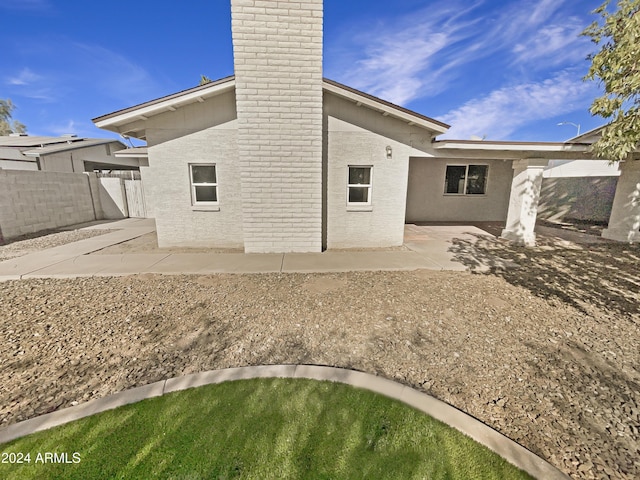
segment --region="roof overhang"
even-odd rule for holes
[[[417,125],[433,131],[435,135],[443,134],[451,127],[446,124],[381,99],[325,78],[323,81],[323,90],[329,92],[353,102],[360,106],[364,106],[379,112],[386,116],[390,116],[405,122],[411,125]]]
[[[590,144],[584,143],[540,142],[519,142],[472,140],[439,140],[432,143],[434,150],[442,156],[464,158],[524,159],[528,158],[551,159],[591,159]]]
[[[172,111],[189,104],[200,102],[235,89],[235,77],[231,76],[222,79],[141,104],[93,119],[94,124],[98,127],[115,132],[122,135],[146,140],[146,120],[153,116]],[[449,125],[396,105],[328,79],[323,79],[323,91],[332,93],[353,102],[359,106],[363,106],[382,113],[385,116],[390,116],[405,122],[410,125],[416,125],[430,130],[434,136],[444,133],[449,129]]]
[[[144,121],[153,116],[167,112],[174,111],[183,106],[195,103],[202,103],[207,99],[235,89],[235,77],[226,77],[226,78],[167,96],[96,118],[92,120],[97,127],[112,131],[122,135],[136,138],[145,139],[146,135],[144,125]]]

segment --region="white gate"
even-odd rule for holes
[[[143,189],[142,180],[131,180],[125,179],[124,182],[126,197],[128,208],[129,217],[140,218],[147,218],[147,214]]]

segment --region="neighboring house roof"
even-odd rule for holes
[[[116,162],[113,153],[127,147],[123,143],[115,139],[81,138],[74,135],[65,135],[58,137],[34,136],[21,134],[19,135],[0,136],[0,160],[11,162],[23,162],[36,164],[38,159],[51,155],[79,150],[84,150],[76,157],[85,162],[85,166],[99,166],[116,167],[121,166],[130,167],[135,166],[129,161],[120,160]],[[102,146],[106,145],[106,150],[100,149],[88,150],[92,147]]]
[[[127,131],[125,126],[135,121],[145,120],[151,116],[175,110],[180,107],[191,103],[202,102],[206,99],[235,89],[235,77],[231,76],[202,85],[105,115],[92,119],[97,127],[141,138],[145,137],[144,130]],[[391,116],[405,121],[411,125],[417,125],[430,130],[435,134],[440,134],[446,132],[450,126],[442,122],[420,114],[365,93],[325,78],[323,82],[323,90],[334,94],[352,101],[359,106],[364,106],[380,112],[386,116]]]
[[[26,154],[30,152],[54,153],[92,146],[113,143],[119,143],[123,148],[126,146],[117,140],[111,139],[101,139],[81,138],[74,135],[64,135],[59,137],[35,136],[22,134],[16,135],[0,136],[0,147],[7,147],[2,150],[19,150]]]
[[[26,157],[25,157],[19,149],[13,148],[6,148],[0,146],[0,159],[5,160],[28,161],[35,161],[31,159]]]
[[[46,146],[28,150],[24,150],[22,154],[33,157],[39,157],[43,155],[68,151],[102,145],[113,144],[118,144],[120,149],[125,148],[125,145],[121,142],[111,139],[80,139],[82,140],[72,142],[58,143],[51,144]]]

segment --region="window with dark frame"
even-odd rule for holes
[[[446,169],[445,184],[445,194],[456,195],[482,195],[486,194],[486,187],[488,171],[488,165],[447,165]]]
[[[217,179],[216,164],[190,164],[190,175],[192,202],[193,205],[214,205],[218,204]]]
[[[371,180],[372,166],[348,166],[347,205],[371,205],[371,189],[372,185]]]

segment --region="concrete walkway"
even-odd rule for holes
[[[335,251],[304,254],[296,253],[276,254],[210,253],[146,253],[87,255],[103,248],[130,240],[155,231],[154,219],[126,219],[84,228],[91,229],[113,229],[117,231],[5,261],[0,263],[0,280],[32,278],[68,278],[90,276],[121,276],[135,274],[204,274],[227,273],[329,272],[431,269],[429,270],[481,271],[493,268],[507,268],[511,265],[498,258],[470,260],[452,249],[453,242],[472,244],[480,239],[495,238],[488,233],[473,226],[407,226],[405,250]]]

